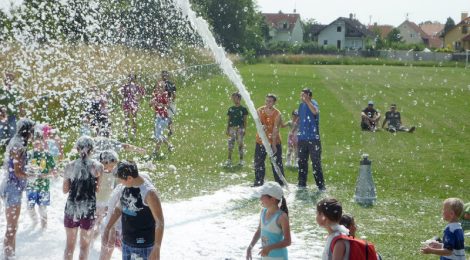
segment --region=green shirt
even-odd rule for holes
[[[248,115],[248,112],[246,108],[242,106],[234,106],[230,107],[227,113],[227,114],[229,117],[229,127],[244,127],[244,116]]]
[[[42,178],[39,176],[48,174],[55,168],[55,164],[53,156],[49,152],[44,152],[34,151],[30,162],[40,167],[41,171],[38,178],[34,181],[28,182],[28,188],[37,191],[49,191],[50,182],[50,178]]]

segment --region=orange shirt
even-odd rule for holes
[[[277,117],[281,115],[280,111],[274,108],[273,109],[271,114],[269,116],[265,111],[265,106],[261,106],[257,111],[261,122],[265,127],[265,132],[267,136],[269,143],[272,144],[272,136],[275,122]],[[281,144],[281,139],[279,131],[276,139],[276,144]],[[262,144],[261,138],[260,138],[258,134],[256,136],[256,141],[258,144]]]

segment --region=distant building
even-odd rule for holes
[[[270,42],[288,42],[293,44],[296,43],[303,43],[303,38],[304,32],[299,13],[282,13],[280,10],[279,13],[264,13],[262,14],[265,18],[267,24],[269,28],[269,36],[271,37]]]
[[[440,36],[444,28],[444,24],[437,22],[426,22],[419,24],[419,26],[423,32],[425,32],[428,36],[428,48],[442,48],[443,46],[443,41],[441,37],[440,39]]]
[[[450,48],[455,51],[470,50],[470,17],[468,17],[468,13],[464,12],[461,16],[461,21],[455,26],[443,35],[443,41],[444,47]]]
[[[340,17],[322,29],[318,33],[318,46],[333,46],[340,50],[345,49],[353,49],[355,50],[364,49],[369,39],[373,38],[374,36],[366,27],[357,20],[356,20],[351,13],[349,18]]]
[[[396,28],[400,31],[400,35],[402,39],[402,41],[408,44],[422,44],[427,45],[427,43],[429,36],[415,23],[408,20],[406,20]]]
[[[383,39],[387,38],[387,37],[394,27],[391,25],[379,25],[376,23],[373,24],[375,25],[370,25],[368,26],[368,30],[375,34],[377,34],[377,36],[379,36]]]

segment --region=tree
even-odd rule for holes
[[[207,20],[211,26],[217,40],[228,52],[242,52],[246,50],[257,50],[261,48],[263,44],[266,32],[262,29],[267,27],[264,21],[264,17],[256,10],[254,0],[248,0],[226,1],[224,0],[193,0],[196,11]]]
[[[396,43],[398,43],[402,41],[402,37],[398,28],[393,28],[387,36],[386,38],[389,44]]]
[[[443,34],[444,35],[454,27],[455,27],[455,21],[450,17],[448,17],[445,24]]]
[[[314,38],[313,32],[314,28],[317,24],[316,20],[312,18],[309,19],[305,21],[302,21],[303,29],[304,29],[304,33],[303,40],[307,42],[314,41],[315,36]]]

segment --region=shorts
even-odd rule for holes
[[[229,127],[229,135],[228,146],[229,150],[232,150],[234,147],[235,142],[238,142],[239,145],[243,145],[244,137],[244,129],[240,127],[236,126],[234,127]]]
[[[65,214],[64,217],[64,227],[69,228],[75,228],[80,227],[80,229],[87,230],[89,230],[93,228],[95,220],[94,218],[86,218],[74,219],[74,217]]]
[[[134,101],[136,102],[125,102],[122,107],[125,113],[129,114],[130,112],[132,115],[136,115],[139,109],[139,105],[138,102]]]
[[[35,205],[42,206],[49,206],[50,204],[50,192],[48,191],[27,191],[28,207],[29,209],[34,208]]]
[[[155,122],[155,124],[154,137],[156,141],[162,141],[166,140],[166,137],[164,135],[164,131],[168,126],[168,118],[156,117]]]
[[[8,182],[5,187],[4,192],[4,199],[5,207],[20,206],[22,201],[22,193],[24,190],[24,188],[19,188],[16,184]]]
[[[153,247],[154,246],[143,248],[138,248],[127,245],[123,242],[122,245],[122,259],[125,260],[144,260],[148,259],[152,251]]]

